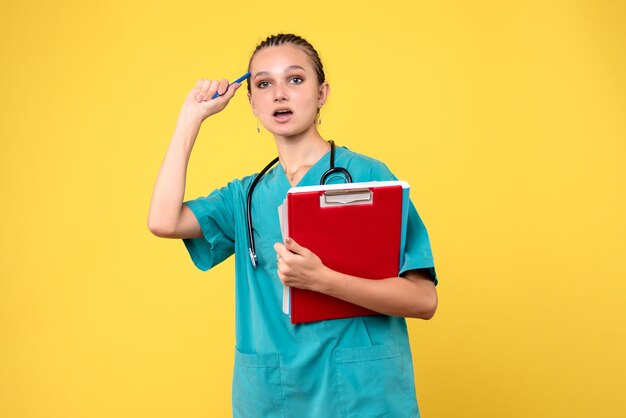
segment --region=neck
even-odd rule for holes
[[[330,144],[321,137],[315,128],[298,135],[288,137],[278,136],[274,136],[281,164],[285,172],[291,175],[305,166],[311,166],[317,162],[330,148]]]

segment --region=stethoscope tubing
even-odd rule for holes
[[[276,157],[268,164],[264,168],[254,179],[247,193],[246,212],[247,228],[249,243],[249,254],[253,269],[256,269],[258,262],[258,258],[256,252],[255,242],[253,232],[251,206],[252,208],[252,195],[256,186],[265,173],[279,161],[279,157]],[[330,167],[322,176],[320,180],[320,185],[324,185],[327,179],[333,174],[340,173],[344,176],[347,183],[352,183],[352,178],[348,170],[342,167],[335,167],[335,146],[334,141],[330,140],[329,141],[331,145]]]
[[[255,242],[253,234],[252,221],[251,207],[252,197],[252,193],[257,184],[266,172],[272,167],[280,160],[278,156],[267,165],[263,169],[255,178],[252,183],[248,192],[247,197],[247,207],[246,214],[249,243],[249,253],[253,267],[256,268],[258,259],[257,254],[256,256]]]

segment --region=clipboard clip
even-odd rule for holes
[[[344,206],[349,205],[358,205],[373,204],[373,193],[371,189],[367,188],[363,188],[360,189],[329,190],[320,195],[320,207]]]

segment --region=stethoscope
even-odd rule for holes
[[[279,157],[277,157],[264,167],[264,168],[254,179],[247,193],[247,205],[246,209],[247,217],[247,226],[249,242],[249,254],[252,265],[256,270],[258,259],[256,253],[254,235],[253,237],[252,217],[251,210],[252,194],[257,184],[266,172],[271,168],[279,161]],[[335,167],[335,145],[333,140],[327,141],[331,144],[330,161],[330,168],[321,176],[320,185],[324,185],[328,177],[333,174],[340,173],[344,176],[347,183],[352,183],[352,179],[348,170],[342,167]]]

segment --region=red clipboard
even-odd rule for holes
[[[398,276],[403,242],[404,208],[408,193],[408,183],[400,181],[383,181],[320,186],[295,187],[289,190],[282,209],[283,237],[290,236],[298,243],[314,252],[327,267],[343,273],[372,280]],[[315,291],[291,288],[288,296],[290,317],[293,324],[315,321],[380,314],[362,307]]]

